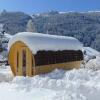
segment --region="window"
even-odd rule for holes
[[[58,63],[62,63],[67,62],[76,61],[83,60],[83,56],[82,51],[78,50],[80,51],[68,50],[64,50],[62,51],[38,51],[36,55],[35,56],[35,62],[36,66],[45,65]]]

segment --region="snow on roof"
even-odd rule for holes
[[[15,42],[20,41],[22,41],[24,43],[29,47],[33,54],[36,54],[37,51],[42,50],[51,50],[55,51],[60,50],[82,50],[82,44],[76,39],[72,37],[62,36],[53,35],[45,34],[38,33],[26,32],[22,32],[20,33],[19,33],[13,36],[10,40],[8,44],[8,49],[9,51],[11,47]]]

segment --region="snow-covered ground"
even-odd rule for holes
[[[0,76],[2,79],[0,78],[1,82],[0,83],[0,100],[100,100],[100,70],[95,71],[87,69],[80,69],[78,70],[74,69],[69,71],[59,70],[57,69],[50,73],[42,75],[38,75],[33,77],[15,77],[14,79],[10,70],[9,66],[7,67],[1,67],[0,70]]]
[[[0,67],[0,82],[8,82],[12,80],[13,78],[12,71],[11,73],[10,66],[7,66],[3,65],[1,66]]]
[[[0,66],[0,100],[100,100],[100,61],[99,63],[100,59],[99,52],[96,51],[90,48],[84,48],[85,51],[87,51],[89,52],[86,52],[85,57],[86,57],[84,65],[81,65],[85,67],[77,70],[75,69],[67,71],[63,70],[59,70],[57,69],[47,74],[39,75],[32,77],[13,77],[12,72],[11,74],[10,66]]]

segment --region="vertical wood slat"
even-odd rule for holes
[[[17,53],[16,49],[13,56],[14,56],[14,59],[11,60],[14,60],[14,65],[13,63],[14,66],[15,74],[18,75],[17,68],[17,55],[16,51]]]
[[[26,75],[28,76],[32,76],[32,57],[30,52],[29,49],[26,48],[26,59],[27,57],[26,64]]]
[[[8,57],[8,61],[9,63],[14,76],[16,75],[15,64],[16,61],[14,60],[15,58],[15,52],[14,54],[15,49],[14,48],[12,54],[11,51],[9,52]]]

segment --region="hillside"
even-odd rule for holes
[[[89,46],[99,51],[100,51],[100,17],[100,12],[91,12],[79,13],[75,12],[63,13],[55,11],[47,12],[48,13],[34,14],[33,14],[32,18],[31,16],[21,12],[12,12],[2,11],[4,12],[0,13],[0,23],[3,24],[4,24],[4,29],[7,33],[12,34],[16,34],[17,32],[30,31],[43,33],[48,34],[52,34],[68,36],[76,37],[78,39],[85,45],[83,46]],[[29,29],[27,31],[27,25]]]
[[[94,48],[95,49],[100,51],[100,39],[99,41],[100,35],[100,12],[83,13],[77,13],[73,12],[67,13],[63,13],[53,12],[52,10],[52,12],[40,14],[36,16],[37,15],[33,15],[33,24],[35,28],[36,31],[38,32],[50,34],[55,34],[60,35],[71,36],[75,37],[81,41],[86,46],[90,46]]]
[[[5,25],[3,27],[6,32],[12,35],[13,34],[18,33],[16,32],[21,32],[26,31],[26,25],[29,19],[30,19],[32,18],[28,15],[22,12],[10,12],[4,11],[0,13],[0,24],[1,24]]]

